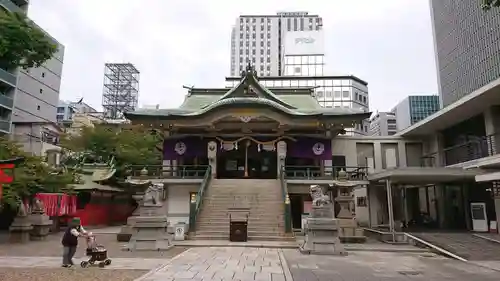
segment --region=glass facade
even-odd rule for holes
[[[280,76],[278,77],[260,77],[259,82],[266,87],[271,88],[275,87],[282,88],[288,87],[293,88],[303,87],[308,88],[314,88],[314,95],[321,106],[329,108],[336,108],[357,109],[369,112],[369,103],[367,83],[353,76],[332,76],[302,77]],[[350,133],[364,135],[368,133],[369,127],[369,123],[367,120],[363,125],[359,125],[355,128],[346,131]],[[241,77],[228,77],[226,80],[226,87],[231,88],[236,86],[240,81]]]
[[[324,69],[324,55],[286,55],[285,57],[285,61],[284,76],[322,76]]]
[[[500,33],[498,28],[500,24],[500,13],[495,9],[489,12],[482,11],[480,1],[435,0],[431,0],[431,10],[438,76],[442,106],[446,106],[456,101],[466,95],[499,78],[500,74]]]
[[[411,125],[412,125],[422,120],[436,112],[440,110],[439,100],[439,96],[409,96],[409,107],[410,111]]]

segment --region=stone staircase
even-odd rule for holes
[[[196,229],[193,239],[206,240],[210,239],[223,240],[229,240],[229,214],[231,210],[232,216],[244,216],[242,212],[236,213],[230,209],[234,208],[249,208],[248,225],[248,240],[275,241],[294,241],[293,234],[285,234],[284,217],[284,207],[280,182],[279,180],[240,179],[213,179],[206,192],[196,225]]]

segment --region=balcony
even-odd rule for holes
[[[8,134],[9,132],[10,134],[10,129],[11,125],[10,121],[6,120],[0,120],[0,131],[1,131]]]
[[[29,4],[29,0],[11,0],[14,4],[20,7],[22,7]]]
[[[367,180],[368,167],[349,167],[341,166],[343,167],[336,166],[324,167],[322,170],[320,166],[288,166],[288,165],[283,168],[284,178],[288,180],[288,179],[297,180],[339,180],[339,172],[344,171],[346,176],[345,180],[359,181],[363,181]]]
[[[16,87],[17,81],[17,76],[5,70],[0,68],[0,82],[4,82],[8,84],[13,87]],[[1,1],[3,0],[0,0]]]
[[[27,0],[23,1],[18,1],[4,0],[0,0],[0,6],[2,6],[8,10],[9,11],[13,12],[24,13],[24,12],[17,3],[20,2],[28,2]]]
[[[422,166],[427,167],[442,167],[454,165],[496,155],[500,154],[500,147],[497,146],[496,141],[498,138],[500,142],[500,134],[495,134],[482,137],[478,137],[472,140],[460,144],[445,148],[440,152],[441,156],[439,159],[438,152],[433,152],[421,158]]]
[[[7,107],[5,108],[12,109],[13,105],[14,102],[12,98],[2,94],[1,92],[0,95],[0,106]]]

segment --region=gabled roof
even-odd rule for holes
[[[370,113],[355,109],[339,108],[323,108],[313,96],[313,88],[277,88],[272,91],[259,83],[252,66],[248,65],[246,71],[242,72],[242,77],[240,83],[235,87],[229,90],[224,88],[214,89],[205,89],[193,88],[189,89],[189,93],[181,106],[175,109],[140,109],[136,111],[125,113],[125,116],[129,119],[151,118],[166,119],[183,118],[199,116],[206,114],[216,109],[230,107],[234,108],[243,107],[265,107],[279,111],[285,114],[298,117],[303,116],[351,116],[359,120],[368,118]]]

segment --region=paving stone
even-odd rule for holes
[[[294,280],[307,281],[328,281],[332,280],[339,281],[359,281],[363,280],[406,281],[413,280],[452,281],[489,281],[498,280],[498,271],[492,270],[469,263],[465,263],[434,255],[424,255],[417,253],[351,252],[347,257],[329,256],[301,255],[298,251],[285,249],[283,252],[289,266]]]

